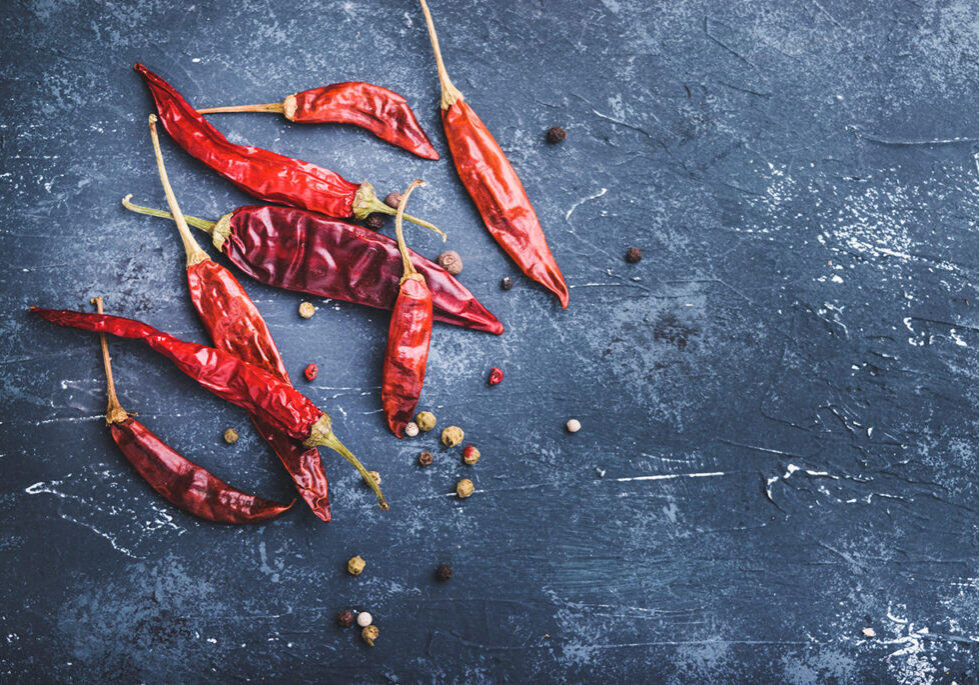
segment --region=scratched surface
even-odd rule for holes
[[[300,127],[270,115],[223,115],[213,121],[230,136],[373,181],[382,194],[424,177],[411,209],[444,227],[466,266],[461,278],[509,328],[501,338],[437,325],[422,406],[464,429],[485,456],[471,469],[445,450],[426,471],[413,464],[418,451],[435,447],[435,434],[400,442],[384,430],[378,382],[388,319],[384,312],[324,300],[308,322],[295,315],[301,297],[243,280],[271,327],[294,378],[311,361],[322,371],[304,390],[333,414],[338,435],[383,479],[393,510],[380,513],[351,468],[327,455],[335,521],[324,526],[300,506],[265,527],[232,528],[198,522],[159,500],[115,451],[103,424],[104,388],[96,338],[28,318],[27,305],[81,307],[101,293],[109,309],[200,342],[206,338],[185,296],[182,250],[170,223],[125,213],[120,197],[163,206],[145,123],[150,98],[131,66],[137,59],[163,74],[197,106],[276,101],[294,91],[342,80],[368,80],[404,93],[443,155],[434,65],[418,6],[407,0],[195,4],[11,0],[0,7],[3,52],[0,109],[0,305],[0,461],[0,672],[5,680],[182,682],[326,679],[409,682],[576,681],[606,677],[638,682],[975,682],[979,629],[977,416],[979,142],[974,95],[979,75],[979,7],[965,0],[769,0],[760,3],[531,0],[474,3],[432,2],[452,78],[497,136],[527,186],[572,292],[568,311],[520,275],[486,234],[448,161],[422,161],[349,127]],[[171,444],[238,486],[284,501],[291,484],[239,411],[213,398],[135,342],[111,342],[122,403]],[[249,200],[163,138],[166,161],[184,212],[212,219]],[[333,619],[346,606],[371,611],[382,633],[373,651]],[[409,228],[409,242],[430,257],[443,249],[434,235]],[[463,503],[448,494],[463,475],[474,479],[478,494]],[[542,133],[555,123],[568,129],[566,143],[548,147]],[[344,574],[345,560],[358,553],[369,563],[361,578]],[[442,560],[454,565],[455,579],[439,585],[432,570]],[[643,248],[644,261],[630,266],[621,258],[630,245]],[[506,369],[503,385],[485,387],[489,367]],[[229,425],[243,434],[234,448],[219,439]],[[572,416],[585,426],[573,437],[562,426]],[[496,285],[507,274],[517,281],[508,293]]]

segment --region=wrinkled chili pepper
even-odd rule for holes
[[[403,267],[396,240],[361,227],[332,219],[300,209],[272,206],[245,206],[221,217],[217,222],[186,216],[187,223],[212,234],[212,243],[246,274],[267,285],[389,310],[394,306]],[[503,334],[504,326],[461,283],[440,266],[409,249],[413,265],[425,277],[433,296],[434,318],[446,323],[496,334]],[[171,219],[171,213],[132,204],[128,195],[122,204],[131,211]]]
[[[392,312],[382,378],[382,405],[390,428],[399,439],[404,436],[406,425],[413,417],[423,385],[429,350],[433,317],[432,295],[423,276],[413,266],[404,241],[402,216],[408,198],[415,188],[424,183],[416,179],[402,195],[395,219],[397,240],[403,264],[403,274],[400,279],[398,296]]]
[[[229,270],[210,259],[197,243],[183,217],[167,177],[156,129],[156,115],[149,115],[150,132],[162,185],[185,249],[187,260],[187,277],[191,299],[215,346],[247,362],[258,365],[284,382],[290,382],[281,356],[265,322],[253,302]],[[273,449],[294,481],[299,492],[315,514],[324,521],[330,521],[328,484],[319,452],[315,447],[305,448],[273,429],[253,414],[252,421],[259,433]]]
[[[568,305],[569,291],[559,268],[547,244],[542,228],[520,180],[498,143],[450,80],[443,62],[432,18],[425,0],[420,0],[437,65],[441,88],[441,105],[443,126],[457,172],[480,213],[489,232],[525,273],[557,296],[565,309]]]
[[[171,85],[141,64],[133,68],[143,76],[155,101],[160,119],[167,132],[180,147],[245,191],[264,200],[307,209],[337,218],[354,217],[362,220],[375,211],[392,215],[396,212],[377,198],[372,185],[367,182],[358,185],[343,179],[340,175],[313,164],[284,156],[260,148],[232,144],[201,115],[196,112]],[[432,228],[428,222],[408,216],[410,221]]]
[[[233,112],[262,112],[281,113],[289,120],[296,123],[331,123],[352,124],[363,128],[384,140],[426,159],[439,160],[439,155],[422,129],[405,98],[392,90],[364,82],[343,82],[308,90],[287,96],[282,102],[237,106],[227,106],[198,109],[199,114]]]
[[[332,430],[330,417],[289,384],[282,381],[260,366],[248,363],[224,351],[179,339],[136,320],[116,316],[32,307],[30,311],[44,319],[61,326],[141,340],[155,351],[169,359],[179,369],[213,394],[242,408],[256,416],[278,432],[300,441],[307,447],[328,446],[353,465],[376,494],[382,509],[387,509],[388,505],[379,487],[356,457],[338,440]]]
[[[106,339],[102,334],[101,339],[102,356],[107,380],[108,400],[106,418],[113,439],[126,459],[147,482],[166,500],[181,510],[204,519],[221,523],[258,523],[275,517],[289,509],[293,503],[283,505],[238,490],[178,453],[122,408],[116,394]],[[99,313],[103,312],[101,298],[94,298]]]

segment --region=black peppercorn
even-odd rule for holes
[[[340,627],[348,627],[352,626],[355,620],[355,614],[350,610],[344,610],[339,613],[337,617],[337,622]]]
[[[567,133],[563,128],[557,126],[553,126],[547,130],[546,139],[548,143],[553,144],[559,143],[565,140]]]
[[[452,576],[452,568],[448,564],[442,563],[438,565],[436,571],[436,575],[437,579],[441,581],[445,581],[449,580]]]
[[[386,224],[386,215],[379,213],[371,213],[365,221],[365,225],[373,230],[380,230]]]
[[[433,454],[428,451],[422,451],[418,456],[418,461],[421,466],[430,466],[433,462]]]
[[[633,247],[628,249],[624,259],[629,263],[638,263],[642,258],[642,251],[638,248]]]
[[[513,280],[509,277],[505,277],[501,280],[500,285],[501,289],[505,291],[510,290],[513,286]]]
[[[384,203],[389,206],[396,209],[399,205],[402,198],[402,194],[397,192],[392,192],[387,195],[384,199]]]

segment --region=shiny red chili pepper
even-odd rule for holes
[[[106,339],[102,334],[101,339],[102,355],[107,379],[108,401],[106,420],[113,438],[123,455],[143,478],[166,500],[183,511],[211,521],[222,523],[257,523],[273,518],[289,509],[293,503],[283,505],[238,490],[178,453],[122,408],[116,394]],[[99,313],[103,312],[101,298],[95,298]]]
[[[402,273],[402,262],[396,241],[382,234],[300,209],[272,206],[245,206],[237,209],[214,222],[187,216],[188,223],[212,234],[213,244],[246,274],[265,284],[299,292],[390,310],[395,302]],[[459,281],[440,266],[409,249],[414,267],[425,277],[433,296],[434,318],[446,323],[496,334],[503,334],[504,326]],[[133,212],[172,219],[171,213],[132,204],[128,195],[122,204]]]
[[[402,215],[408,198],[415,188],[424,183],[415,180],[403,195],[396,214],[396,234],[403,265],[403,274],[400,280],[399,291],[389,326],[388,341],[382,375],[382,405],[390,428],[398,438],[403,437],[405,427],[414,414],[423,385],[429,350],[433,317],[432,295],[428,288],[424,277],[413,266],[404,241]]]
[[[443,126],[456,169],[492,236],[527,275],[555,294],[564,308],[568,307],[569,291],[559,268],[548,246],[538,219],[519,178],[496,140],[450,81],[443,62],[433,22],[425,0],[420,0],[437,64],[442,93],[441,102]]]
[[[313,164],[284,156],[260,148],[232,144],[201,115],[196,112],[171,85],[141,64],[133,68],[143,76],[155,101],[160,119],[168,134],[187,152],[245,191],[261,199],[307,209],[337,218],[354,217],[362,220],[372,213],[379,212],[393,215],[395,210],[378,199],[370,183],[355,184],[343,179],[340,175]],[[421,225],[432,227],[429,223],[413,217],[405,217]]]
[[[44,319],[61,326],[141,340],[154,350],[169,359],[179,369],[207,390],[255,415],[276,431],[301,441],[307,447],[320,445],[330,447],[353,465],[376,494],[383,510],[388,506],[378,485],[359,461],[337,438],[332,430],[330,417],[299,392],[261,367],[248,363],[224,351],[195,343],[183,341],[139,321],[121,317],[73,311],[31,307],[30,311]]]
[[[286,383],[290,382],[280,354],[268,328],[257,308],[230,271],[210,259],[197,243],[186,224],[168,180],[156,130],[156,115],[150,115],[150,131],[161,181],[187,255],[187,277],[192,302],[216,347],[232,354],[247,362],[258,365]],[[315,514],[324,521],[330,521],[328,484],[319,452],[315,447],[306,448],[280,434],[253,414],[251,418],[260,435],[269,443],[294,481],[299,492]]]
[[[232,112],[263,112],[282,113],[288,120],[298,123],[332,123],[351,124],[364,128],[380,138],[426,159],[436,160],[441,159],[421,127],[405,98],[392,90],[364,82],[343,82],[312,89],[287,96],[282,102],[237,106],[214,107],[196,110],[201,114]]]

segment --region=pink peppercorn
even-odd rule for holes
[[[313,381],[317,376],[318,372],[318,368],[316,364],[310,363],[304,370],[304,374],[308,382],[309,381]]]
[[[498,384],[503,380],[504,376],[504,372],[499,368],[491,368],[488,380],[488,384],[491,386]]]

